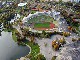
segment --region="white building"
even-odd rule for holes
[[[20,3],[17,5],[21,7],[26,5],[28,3]]]
[[[64,2],[69,2],[67,1],[76,2],[78,3],[80,0],[61,0]],[[60,0],[56,0],[54,1],[58,1]]]
[[[62,0],[63,2],[67,2],[71,0]],[[60,0],[54,0],[58,2]]]
[[[80,0],[71,0],[71,2],[79,2]]]

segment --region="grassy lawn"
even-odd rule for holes
[[[2,31],[7,32],[11,32],[13,30],[9,29],[5,29]]]
[[[77,26],[71,26],[74,28],[78,31],[80,31],[79,28],[80,24],[77,24]]]
[[[31,53],[28,55],[31,55],[30,59],[33,60],[34,58],[35,56],[36,58],[36,54],[37,56],[40,52],[40,49],[38,44],[34,44],[34,43],[28,41],[28,42],[25,43],[31,47]]]
[[[15,42],[17,42],[16,34],[14,33],[18,30],[14,29],[12,31],[12,37]]]
[[[17,39],[14,31],[12,34],[12,37],[15,42],[17,42]]]
[[[36,13],[36,11],[31,11],[31,15],[32,14]]]
[[[16,12],[19,13],[20,13],[20,10],[17,9]]]
[[[35,23],[34,26],[34,28],[49,28],[50,27],[50,23]]]
[[[15,42],[17,42],[17,39],[15,33],[13,33],[12,37]]]

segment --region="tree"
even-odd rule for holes
[[[43,29],[42,33],[45,38],[46,33]]]
[[[0,37],[1,35],[1,29],[0,31]]]
[[[80,38],[78,38],[78,41],[80,41]]]
[[[32,36],[30,38],[32,43],[33,41],[34,43],[35,38],[36,37]]]
[[[71,34],[68,32],[63,32],[63,36],[67,37],[68,36]]]
[[[56,40],[53,40],[52,42],[52,46],[53,48],[55,44],[56,46]]]
[[[68,17],[68,15],[67,11],[63,10],[62,9],[61,13],[64,17]]]
[[[59,0],[59,3],[62,3],[62,0]]]
[[[51,60],[55,60],[56,58],[56,56],[53,56]]]
[[[24,31],[23,30],[22,34],[25,38],[26,36],[26,32]]]
[[[50,38],[50,35],[48,33],[44,36]]]
[[[76,11],[80,12],[80,3],[78,3],[73,6]]]
[[[61,45],[65,44],[65,39],[63,38],[59,40],[59,43],[63,44]]]
[[[55,46],[54,44],[54,49],[55,51],[59,50],[59,45],[57,43]]]
[[[40,2],[45,2],[45,0],[40,0]]]
[[[69,8],[69,6],[73,6],[73,3],[69,1],[70,2],[66,2],[66,4]]]
[[[45,33],[44,29],[40,35],[43,39],[44,38],[46,37],[46,31]]]
[[[36,60],[45,60],[47,59],[43,56],[45,55],[40,54],[38,56],[37,54]]]
[[[68,26],[68,30],[70,30],[71,32],[72,28],[71,26],[70,26]]]
[[[72,37],[72,41],[75,42],[77,40],[73,38]]]

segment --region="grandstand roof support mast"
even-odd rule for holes
[[[59,11],[59,6],[60,0],[59,0],[58,5],[58,9]]]
[[[53,9],[52,1],[50,1],[50,5],[51,5],[50,9],[51,13],[51,16],[53,16],[53,11],[52,13]]]

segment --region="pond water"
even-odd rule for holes
[[[12,33],[10,32],[6,32],[2,31],[1,33],[0,40],[0,60],[16,60],[16,59],[24,56],[28,54],[30,50],[29,47],[25,46],[19,46],[12,38]]]

